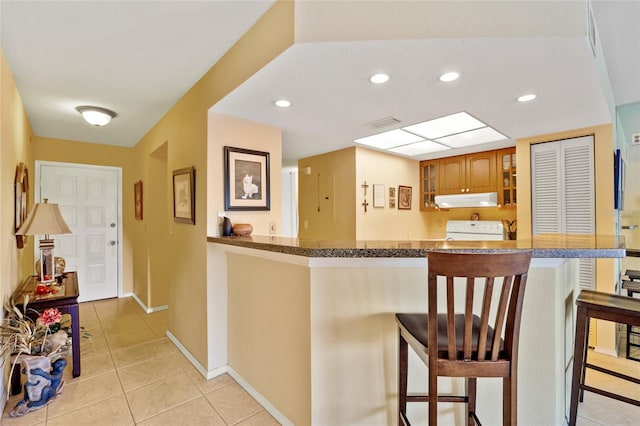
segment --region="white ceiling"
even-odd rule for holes
[[[429,38],[409,40],[297,43],[218,104],[214,110],[283,128],[283,159],[293,165],[296,159],[353,145],[353,139],[377,132],[365,124],[392,115],[405,125],[464,110],[512,138],[516,138],[610,122],[607,104],[607,88],[602,85],[585,37],[537,37],[527,34],[516,37],[455,38]],[[132,147],[274,2],[270,1],[129,1],[41,2],[0,0],[1,42],[36,135]],[[593,7],[616,105],[640,103],[640,0],[594,2]],[[114,109],[119,115],[104,129],[84,124],[74,107],[89,104]],[[369,74],[380,69],[389,72],[393,78],[384,86],[374,87],[367,82]],[[463,73],[459,81],[446,85],[436,80],[440,73],[453,66]],[[538,92],[538,100],[528,104],[516,104],[515,97],[529,90]],[[284,95],[294,103],[288,110],[277,109],[270,103]],[[561,21],[570,10],[565,7],[550,19]],[[631,117],[633,121],[640,133],[640,117]]]

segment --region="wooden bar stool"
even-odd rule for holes
[[[576,301],[577,307],[573,373],[570,404],[569,426],[576,426],[578,405],[583,399],[583,394],[585,390],[630,404],[640,406],[640,401],[590,386],[585,384],[585,378],[586,368],[588,368],[626,380],[640,385],[640,379],[587,363],[589,324],[591,318],[598,319],[636,326],[640,326],[640,299],[587,290],[582,290]]]
[[[476,414],[476,383],[478,377],[503,377],[503,425],[517,425],[517,357],[522,304],[532,251],[521,251],[507,253],[481,254],[472,253],[430,252],[428,256],[428,313],[397,313],[396,318],[399,328],[399,424],[410,424],[406,414],[407,402],[428,402],[429,426],[437,425],[437,401],[467,403],[467,418],[465,422],[471,425],[480,423]],[[428,368],[428,395],[407,395],[408,365],[408,348],[409,344]],[[463,377],[467,379],[467,395],[438,395],[437,382],[439,376],[448,377]],[[438,313],[438,289],[440,285],[444,288],[442,305],[447,307]],[[463,314],[456,312],[455,294],[458,293]],[[477,301],[478,312],[474,313],[474,295]],[[438,277],[442,277],[438,285]]]

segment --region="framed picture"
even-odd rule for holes
[[[195,169],[191,167],[172,171],[173,173],[173,200],[174,222],[180,223],[195,224]]]
[[[14,180],[15,222],[15,232],[17,232],[24,223],[28,213],[28,197],[29,187],[28,170],[24,163],[20,162],[17,166]],[[27,240],[25,235],[16,235],[17,248],[24,248]]]
[[[389,208],[394,209],[396,208],[396,199],[394,198],[390,198],[389,201]]]
[[[406,186],[398,186],[398,209],[404,209],[409,210],[411,209],[412,191],[412,187]]]
[[[225,210],[230,211],[237,210],[270,210],[270,186],[269,153],[225,146],[224,151],[224,176]]]
[[[142,181],[137,181],[139,182],[134,183],[134,195],[135,217],[136,220],[143,220],[143,188]]]
[[[385,205],[385,186],[380,184],[374,184],[373,187],[373,207],[384,207]]]
[[[396,194],[396,190],[395,187],[390,187],[389,190],[389,198],[395,198]]]

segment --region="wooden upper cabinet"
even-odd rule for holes
[[[498,180],[498,204],[502,206],[502,208],[515,209],[517,204],[516,157],[515,147],[498,150],[497,153]]]
[[[497,191],[496,173],[496,151],[487,151],[467,155],[444,158],[440,159],[438,165],[440,177],[439,188],[439,194],[445,194],[475,193],[482,192],[493,192]]]
[[[467,155],[465,156],[466,164],[466,192],[474,193],[485,192],[493,192],[497,191],[496,171],[496,151],[488,151]]]
[[[435,197],[439,192],[438,183],[438,160],[426,160],[420,162],[421,186],[421,199],[420,210],[432,210],[436,208]]]

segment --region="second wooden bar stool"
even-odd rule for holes
[[[476,415],[476,381],[478,377],[503,377],[503,425],[517,425],[517,359],[522,303],[532,252],[526,251],[505,253],[473,253],[429,252],[428,257],[428,313],[396,313],[399,330],[399,424],[410,424],[406,414],[407,402],[428,402],[429,426],[437,425],[438,417],[437,401],[467,403],[466,424],[480,423]],[[428,367],[428,395],[407,395],[408,365],[408,344]],[[438,395],[438,376],[467,378],[467,395]],[[442,305],[447,307],[439,314],[438,286],[444,287]],[[456,311],[456,294],[463,312]],[[474,304],[478,310],[474,314]]]
[[[569,426],[575,426],[577,419],[578,403],[583,400],[583,391],[588,391],[627,403],[640,406],[640,400],[630,398],[587,385],[585,381],[586,368],[590,368],[609,375],[640,385],[640,378],[628,376],[587,362],[587,355],[590,318],[599,319],[634,326],[640,326],[640,299],[587,290],[582,290],[577,299],[576,329],[573,372],[570,405]]]

